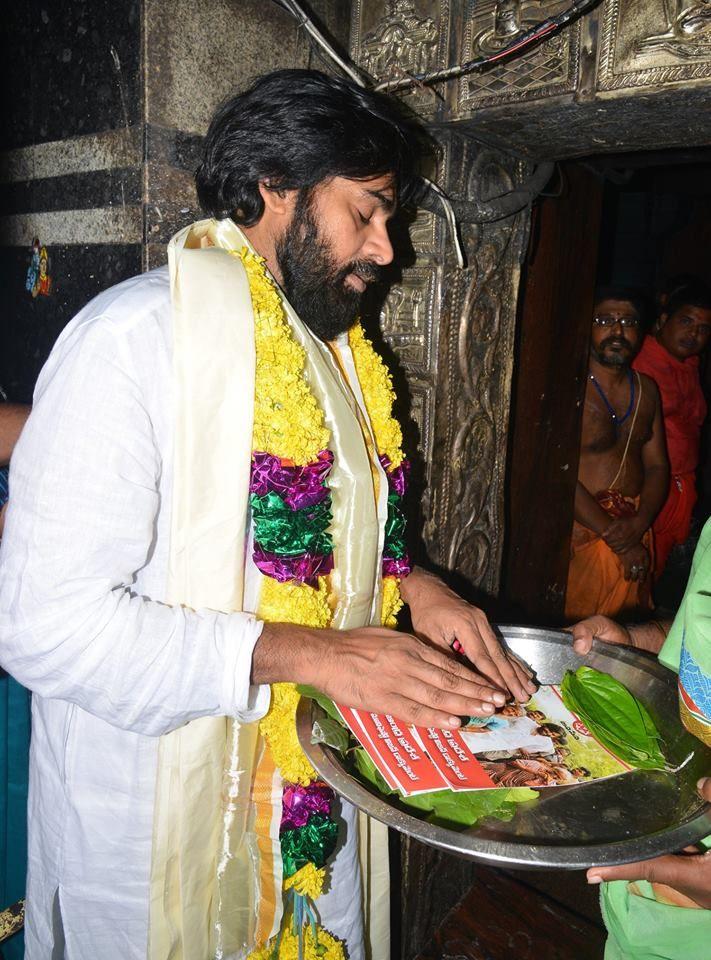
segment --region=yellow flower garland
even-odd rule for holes
[[[356,370],[375,437],[378,453],[389,458],[392,469],[397,468],[404,458],[402,447],[402,434],[400,424],[392,415],[392,411],[395,395],[392,385],[392,377],[382,359],[374,349],[371,341],[366,338],[362,325],[359,323],[349,331],[349,342],[353,355]]]
[[[270,622],[283,622],[322,628],[330,626],[332,613],[328,602],[329,592],[328,578],[318,577],[319,586],[318,590],[301,583],[291,582],[281,583],[271,578],[265,577],[262,584],[259,609],[260,619]]]
[[[254,313],[256,360],[253,448],[302,465],[315,461],[320,451],[328,448],[329,436],[321,410],[304,377],[306,354],[293,337],[275,284],[265,271],[264,260],[245,248],[235,253],[242,259],[249,281]],[[401,429],[391,412],[395,397],[389,372],[358,323],[348,336],[379,456],[386,455],[395,469],[403,461]],[[284,781],[306,786],[318,777],[299,745],[294,722],[299,696],[294,683],[273,684],[271,707],[259,726]],[[317,589],[295,582],[280,583],[274,578],[264,577],[257,614],[264,621],[292,623],[320,628],[328,627],[331,621],[328,578],[320,577]],[[304,960],[344,960],[343,945],[319,926],[316,930],[316,941],[310,927],[303,928]],[[309,863],[285,882],[285,890],[293,889],[299,894],[315,900],[321,893],[326,872]],[[382,623],[394,628],[397,614],[402,605],[397,577],[383,578]],[[297,960],[299,939],[288,926],[282,927],[277,956],[281,960]],[[271,942],[249,954],[249,960],[274,960],[274,946]]]
[[[345,960],[342,943],[319,926],[317,930],[317,941],[315,941],[310,927],[306,926],[304,930],[304,949],[303,954],[304,960]],[[298,939],[289,926],[282,931],[278,952],[274,953],[274,946],[271,942],[249,954],[248,960],[299,960]]]
[[[395,577],[383,577],[383,593],[381,617],[382,624],[390,629],[394,629],[397,625],[397,615],[404,605],[400,594],[399,579]]]
[[[313,863],[308,863],[285,881],[284,887],[286,891],[293,887],[300,895],[309,897],[315,900],[321,895],[325,879],[325,868],[316,868]]]
[[[254,315],[256,352],[256,364],[253,449],[263,451],[298,464],[306,464],[316,460],[319,452],[328,446],[329,436],[322,413],[304,378],[305,352],[292,336],[276,286],[264,269],[264,260],[244,247],[240,255],[248,275]]]

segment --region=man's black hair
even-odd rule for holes
[[[670,289],[667,301],[661,308],[661,312],[671,317],[676,311],[685,306],[692,306],[711,311],[711,288],[700,280],[696,279],[692,282],[679,285]]]
[[[631,303],[640,320],[644,322],[646,318],[647,308],[646,300],[643,293],[638,289],[634,287],[620,284],[600,285],[595,289],[594,304],[596,306],[604,300],[609,300],[626,301]]]
[[[548,721],[544,721],[546,722],[540,724],[539,727],[551,730],[556,733],[565,734],[565,728],[558,724]]]
[[[206,136],[203,159],[196,173],[197,194],[204,211],[217,218],[231,217],[247,227],[258,222],[265,208],[258,187],[260,181],[267,181],[272,189],[306,190],[327,179],[340,176],[352,179],[368,179],[391,173],[400,203],[415,199],[422,182],[415,172],[415,162],[429,143],[422,127],[404,114],[399,104],[387,97],[317,71],[296,69],[275,71],[256,80],[252,87],[226,101],[216,112]]]

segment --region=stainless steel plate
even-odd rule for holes
[[[677,850],[711,834],[711,806],[700,799],[694,787],[700,776],[711,775],[711,751],[685,732],[679,720],[675,676],[645,654],[596,642],[590,655],[583,659],[574,654],[568,633],[507,625],[498,629],[510,648],[530,664],[542,684],[559,683],[567,669],[575,669],[583,662],[615,676],[647,705],[663,735],[670,761],[677,766],[693,751],[693,758],[676,775],[657,771],[634,771],[617,777],[581,785],[553,787],[541,791],[537,801],[519,805],[512,822],[486,821],[472,828],[449,829],[426,822],[395,799],[383,796],[352,777],[335,750],[311,742],[312,723],[321,711],[313,702],[302,699],[296,719],[300,743],[322,778],[351,803],[392,828],[430,844],[481,861],[519,867],[581,869],[590,866],[630,862]]]

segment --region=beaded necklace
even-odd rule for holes
[[[630,390],[630,400],[626,411],[622,417],[618,416],[614,408],[609,401],[602,388],[592,373],[589,373],[589,378],[605,405],[609,413],[614,426],[618,428],[627,420],[631,413],[634,406],[635,396],[634,380],[631,368],[627,370]]]

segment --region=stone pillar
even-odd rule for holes
[[[293,19],[271,0],[70,0],[24,0],[5,11],[2,89],[7,99],[0,151],[0,270],[4,293],[0,384],[11,400],[29,401],[37,374],[60,331],[70,318],[101,289],[165,261],[165,245],[174,231],[199,216],[192,183],[202,138],[215,105],[257,75],[279,67],[312,66],[311,47]],[[335,38],[348,29],[349,0],[320,1],[311,5]],[[39,240],[38,255],[45,250],[51,286],[33,292],[25,288],[34,239]]]

